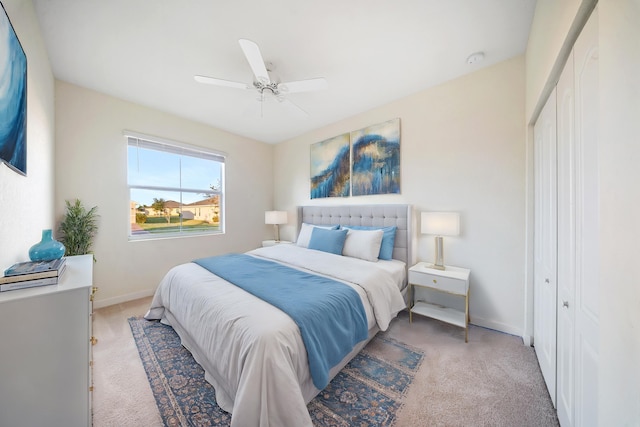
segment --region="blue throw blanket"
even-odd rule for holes
[[[331,279],[297,270],[274,262],[242,254],[230,254],[199,259],[192,261],[204,268],[278,308],[290,316],[298,326],[307,351],[310,370],[315,388],[323,390],[329,382],[329,370],[344,358],[357,343],[368,337],[366,314],[361,300],[357,292],[347,285]]]

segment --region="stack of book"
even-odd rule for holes
[[[66,258],[62,258],[49,261],[34,261],[17,263],[5,270],[4,277],[0,277],[0,292],[5,291],[57,284],[59,279],[64,273],[66,265]]]

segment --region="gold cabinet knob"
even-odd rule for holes
[[[90,340],[90,341],[92,345],[96,345],[98,343],[98,339],[93,336],[92,336]]]
[[[433,279],[433,283],[437,283],[437,280],[435,279]]]

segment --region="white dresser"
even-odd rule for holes
[[[91,347],[93,342],[91,322],[93,287],[93,255],[67,257],[66,269],[59,284],[19,290],[0,292],[0,426],[23,427],[43,426],[60,427],[91,426],[92,422],[91,415]]]

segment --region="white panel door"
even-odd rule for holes
[[[575,308],[575,421],[572,425],[581,426],[597,425],[598,417],[599,309],[599,201],[598,132],[599,100],[598,29],[598,18],[596,9],[585,26],[574,47],[576,122],[576,279]]]
[[[556,312],[557,284],[556,280],[557,258],[557,207],[556,203],[557,187],[556,164],[556,90],[550,96],[538,119],[534,128],[535,210],[534,231],[534,346],[540,367],[552,400],[555,406],[556,376]]]
[[[576,179],[575,103],[574,80],[574,60],[572,51],[557,86],[557,140],[558,172],[558,259],[557,356],[557,389],[556,404],[559,421],[563,427],[574,425],[574,412],[575,398],[574,391],[575,347],[574,343],[575,331],[575,291],[576,269]]]

